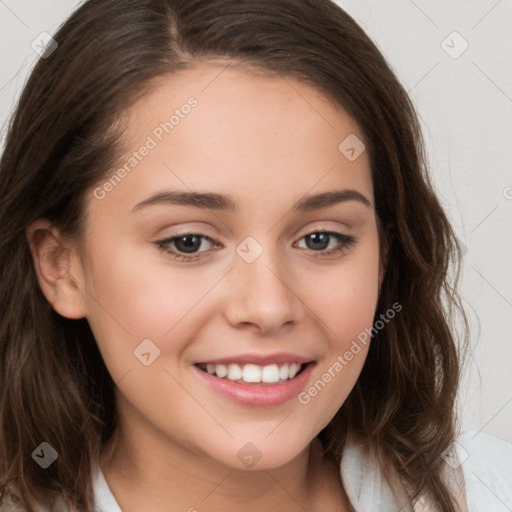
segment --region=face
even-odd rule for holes
[[[83,308],[107,367],[117,385],[116,397],[122,425],[139,435],[237,468],[249,467],[251,458],[258,459],[258,468],[271,468],[287,463],[303,451],[340,408],[360,374],[368,348],[357,336],[371,327],[377,302],[379,281],[379,242],[368,153],[355,143],[365,139],[355,122],[341,108],[335,108],[320,92],[293,79],[260,78],[233,68],[203,65],[155,82],[154,87],[126,113],[124,142],[127,150],[118,167],[87,195],[87,229],[81,243],[83,253],[73,272],[88,292],[82,295]],[[179,194],[216,194],[179,205]],[[312,196],[343,191],[335,201],[314,200]]]

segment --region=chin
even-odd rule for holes
[[[245,470],[252,471],[276,469],[289,463],[297,457],[308,447],[309,443],[307,439],[299,439],[276,435],[274,439],[266,438],[260,434],[260,436],[244,436],[244,441],[232,441],[228,449],[210,455],[216,460],[234,470]]]

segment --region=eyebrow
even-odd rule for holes
[[[133,207],[129,213],[154,205],[176,205],[196,207],[201,209],[224,210],[234,211],[238,208],[238,204],[232,197],[215,193],[195,192],[186,192],[166,190],[157,193],[144,200]],[[344,190],[331,191],[313,195],[308,195],[301,198],[293,207],[293,211],[300,212],[307,212],[319,209],[324,209],[340,203],[351,201],[357,201],[370,208],[372,207],[371,202],[361,193],[353,189],[342,189]]]

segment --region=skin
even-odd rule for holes
[[[87,318],[115,384],[120,426],[113,441],[106,446],[99,461],[109,486],[124,512],[147,510],[245,510],[350,510],[337,467],[325,458],[315,437],[340,408],[359,376],[367,351],[366,346],[305,406],[295,398],[277,407],[242,406],[210,389],[192,370],[193,362],[247,353],[292,352],[317,362],[304,390],[318,380],[364,329],[371,327],[385,267],[379,259],[379,243],[369,159],[366,150],[352,163],[337,148],[350,133],[366,140],[354,120],[317,90],[292,79],[254,77],[240,69],[206,63],[159,80],[124,114],[126,157],[139,148],[157,125],[194,95],[199,104],[121,181],[101,200],[88,193],[86,233],[82,240],[66,240],[43,218],[26,230],[41,288],[57,312],[68,318]],[[155,205],[129,213],[135,205],[161,189],[229,194],[240,204],[236,211],[204,210],[187,206]],[[291,208],[303,195],[353,188],[369,199],[370,207],[354,200],[306,213],[294,213]],[[193,263],[179,261],[156,247],[154,242],[184,233],[201,233],[217,241],[203,240]],[[324,257],[305,237],[321,229],[356,236],[357,242],[340,253]],[[134,357],[134,349],[147,337],[159,348],[160,356],[148,367]],[[264,249],[254,262],[249,264],[234,250],[249,235]],[[244,466],[236,455],[248,441],[257,447],[262,457],[251,469]],[[332,236],[327,250],[342,245]]]

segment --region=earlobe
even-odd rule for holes
[[[66,246],[58,230],[47,219],[39,219],[26,228],[26,236],[30,249],[38,281],[42,291],[57,313],[67,318],[74,319],[79,319],[86,316],[85,293],[83,282],[83,275],[78,257],[73,248]]]

